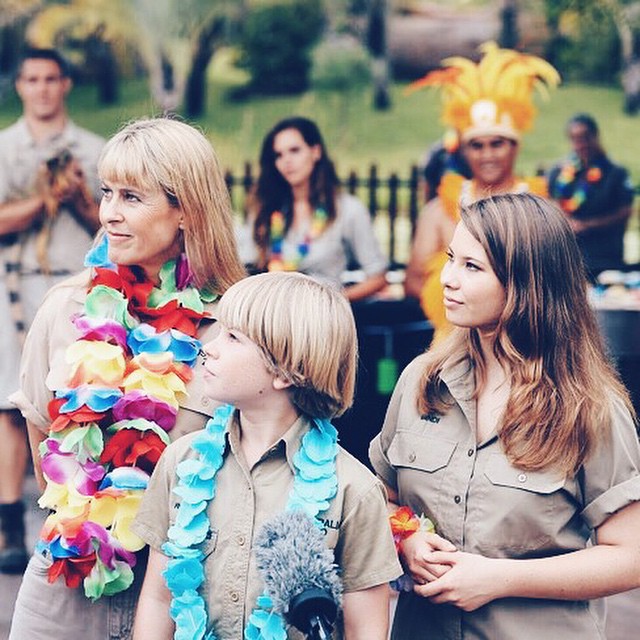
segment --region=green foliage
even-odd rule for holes
[[[574,23],[575,28],[556,41],[556,48],[553,61],[564,78],[589,82],[614,83],[617,79],[621,65],[620,42],[617,30],[610,10],[595,2],[587,7],[582,14],[573,13],[565,14],[565,21]]]
[[[249,71],[251,78],[249,90],[256,93],[271,94],[294,94],[305,90],[308,85],[308,78],[311,65],[311,48],[318,38],[324,25],[324,14],[321,0],[294,0],[254,8],[248,15],[241,37],[241,47],[244,52],[240,64]]]
[[[344,92],[353,90],[369,82],[371,77],[371,61],[367,52],[355,38],[347,36],[333,37],[324,40],[313,50],[313,65],[311,75],[311,82],[314,89]]]

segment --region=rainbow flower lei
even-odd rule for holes
[[[57,390],[48,407],[52,422],[48,437],[40,446],[42,470],[48,484],[38,504],[52,511],[44,523],[38,547],[49,551],[54,561],[48,572],[49,583],[63,576],[68,587],[76,588],[83,584],[85,596],[93,600],[125,590],[132,584],[136,554],[145,544],[129,529],[151,473],[169,439],[167,433],[175,425],[180,399],[185,393],[201,345],[195,336],[200,320],[207,316],[203,305],[217,296],[196,290],[191,284],[191,276],[185,256],[167,262],[160,271],[160,286],[155,286],[132,268],[112,265],[107,258],[107,237],[88,254],[84,264],[95,268],[82,313],[71,318],[80,336],[65,352],[71,371],[66,387]]]
[[[597,161],[585,167],[577,155],[571,154],[568,159],[562,166],[552,190],[551,196],[558,201],[559,205],[566,213],[571,214],[578,210],[586,200],[590,185],[597,183],[602,179],[603,173],[602,168]]]
[[[217,408],[213,418],[209,420],[204,430],[194,437],[191,447],[198,454],[197,458],[184,460],[178,464],[176,472],[179,480],[173,491],[181,500],[175,523],[168,531],[168,541],[163,546],[163,551],[170,559],[163,576],[172,595],[170,614],[176,625],[174,640],[217,640],[214,631],[207,632],[208,622],[205,601],[198,591],[205,579],[201,546],[206,538],[210,525],[207,509],[216,494],[216,474],[224,464],[225,434],[234,410],[233,406],[225,405]],[[301,510],[317,523],[316,515],[328,508],[337,491],[336,459],[338,451],[337,431],[328,420],[314,420],[312,427],[302,438],[301,445],[293,460],[295,469],[293,485],[286,506],[287,511]],[[271,598],[266,590],[258,599],[244,632],[244,640],[287,640],[286,623],[283,617],[274,611]]]
[[[268,265],[268,271],[295,271],[303,259],[308,255],[311,243],[322,234],[327,225],[328,217],[326,210],[319,206],[314,212],[309,229],[302,241],[295,246],[295,251],[290,254],[285,255],[284,247],[286,223],[284,214],[280,211],[275,211],[271,214],[270,225],[270,255]]]

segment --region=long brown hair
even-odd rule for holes
[[[504,194],[481,200],[461,210],[461,219],[466,228],[483,247],[494,271],[506,291],[506,303],[497,326],[493,348],[495,356],[510,372],[511,390],[498,432],[507,456],[515,466],[529,470],[552,468],[573,474],[585,460],[598,440],[608,434],[611,424],[611,400],[618,397],[634,416],[630,397],[607,358],[595,315],[588,302],[585,272],[574,235],[564,216],[554,204],[540,197],[529,194]],[[448,396],[442,392],[441,372],[445,364],[470,359],[476,369],[476,395],[485,381],[485,363],[477,330],[456,328],[449,337],[430,350],[421,384],[418,404],[421,414],[449,409]]]

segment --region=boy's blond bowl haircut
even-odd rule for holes
[[[248,277],[232,286],[224,295],[219,306],[219,319],[227,328],[240,331],[257,344],[264,357],[269,370],[291,384],[291,400],[301,411],[313,417],[328,418],[340,415],[351,406],[354,393],[357,353],[357,341],[355,323],[349,303],[339,290],[299,273],[287,272],[271,272]]]
[[[228,191],[218,159],[209,141],[198,129],[181,121],[165,118],[136,120],[126,125],[107,142],[100,159],[98,169],[101,179],[133,186],[142,189],[161,189],[165,193],[170,204],[181,209],[184,217],[184,249],[197,285],[221,293],[246,274],[237,254],[231,206]]]

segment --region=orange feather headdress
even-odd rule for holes
[[[549,88],[556,87],[560,81],[560,76],[553,66],[541,58],[508,49],[502,49],[494,42],[487,42],[480,47],[483,56],[478,64],[466,58],[457,56],[448,58],[442,61],[443,68],[432,71],[410,86],[410,90],[425,87],[439,87],[442,91],[443,106],[442,121],[457,132],[463,141],[482,135],[499,135],[518,141],[521,133],[531,128],[537,112],[532,96],[536,90],[547,98]]]

